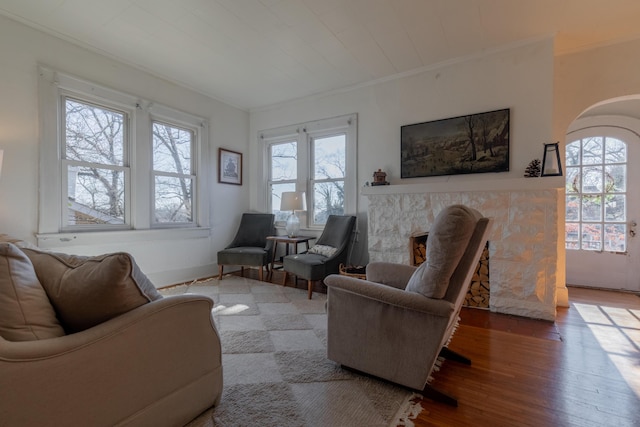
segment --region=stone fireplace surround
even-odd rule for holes
[[[368,200],[368,241],[369,261],[385,261],[409,264],[409,251],[407,245],[410,235],[428,231],[440,209],[453,204],[463,204],[476,209],[486,216],[495,219],[489,235],[490,247],[490,270],[491,284],[490,311],[553,321],[556,315],[556,299],[557,281],[565,276],[558,274],[561,247],[560,215],[564,215],[563,189],[551,186],[558,182],[544,178],[519,178],[521,179],[462,182],[446,182],[363,187],[362,193]]]

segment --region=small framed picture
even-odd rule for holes
[[[242,153],[237,152],[221,148],[219,148],[218,165],[219,176],[218,177],[218,182],[231,184],[242,185]]]

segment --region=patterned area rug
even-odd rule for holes
[[[412,425],[408,418],[418,410],[412,400],[413,394],[407,389],[344,369],[326,358],[327,323],[325,311],[326,294],[314,294],[312,300],[307,300],[307,291],[233,276],[225,276],[222,281],[211,279],[161,290],[164,295],[189,293],[206,295],[214,299],[214,318],[222,341],[224,386],[220,406],[208,410],[190,423],[187,427],[288,426],[386,426]]]

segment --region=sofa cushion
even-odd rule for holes
[[[462,205],[453,205],[442,210],[436,218],[427,238],[426,260],[412,275],[405,290],[419,293],[430,298],[444,298],[449,282],[464,253],[475,228],[479,216],[476,211]]]
[[[28,257],[17,247],[11,243],[3,242],[0,246],[0,336],[9,341],[26,341],[53,338],[63,336],[65,333],[47,296],[37,277],[32,264]]]
[[[33,263],[36,273],[57,313],[62,324],[68,333],[82,331],[156,299],[162,298],[152,283],[141,271],[130,254],[121,252],[92,257],[71,255],[34,250],[25,248],[24,251]]]

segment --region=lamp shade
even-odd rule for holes
[[[288,211],[305,210],[305,201],[304,192],[282,192],[280,211]]]

